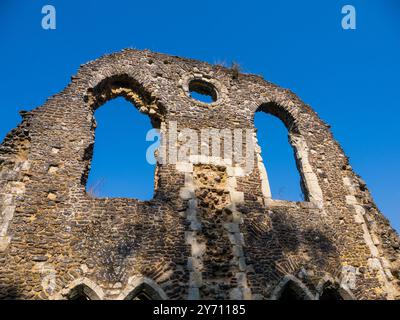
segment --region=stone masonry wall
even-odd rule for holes
[[[48,99],[44,105],[29,112],[21,112],[23,119],[18,127],[9,133],[0,148],[0,299],[67,299],[82,294],[91,299],[131,299],[143,297],[154,299],[277,299],[288,283],[295,284],[302,292],[303,298],[318,299],[329,282],[347,299],[400,299],[400,239],[375,205],[364,182],[353,171],[343,151],[314,111],[291,92],[253,75],[241,74],[236,70],[192,60],[144,51],[125,50],[85,64],[63,91]],[[255,112],[267,112],[281,119],[286,126],[301,176],[305,202],[278,201],[270,196],[267,172],[257,146],[254,151],[255,167],[248,174],[237,164],[220,158],[193,156],[186,162],[157,164],[154,198],[150,201],[131,199],[96,199],[86,193],[86,184],[93,152],[96,124],[93,112],[107,101],[118,96],[123,96],[151,119],[153,126],[164,132],[171,123],[176,123],[178,133],[188,127],[199,132],[204,128],[254,129],[253,119]],[[188,93],[191,85],[199,85],[201,90],[214,96],[214,102],[207,104],[192,99]]]

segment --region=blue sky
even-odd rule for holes
[[[31,109],[44,103],[46,99],[64,88],[81,64],[105,54],[129,47],[152,50],[212,62],[239,62],[244,72],[261,74],[268,80],[292,90],[317,111],[321,118],[330,124],[336,139],[341,143],[355,170],[367,183],[379,207],[396,228],[400,231],[400,211],[396,200],[400,198],[399,180],[400,143],[398,138],[400,54],[400,3],[395,0],[375,0],[321,1],[315,0],[245,1],[241,2],[206,0],[200,2],[180,1],[84,1],[70,0],[22,1],[2,0],[0,4],[1,73],[0,88],[0,134],[1,138],[20,121],[17,111],[21,109]],[[155,169],[144,162],[145,133],[150,124],[124,101],[118,99],[107,104],[96,113],[99,126],[97,138],[104,136],[96,146],[92,183],[101,179],[112,166],[121,168],[121,161],[140,169],[120,171],[105,178],[101,191],[111,195],[128,196],[122,193],[128,189],[140,198],[151,197],[151,183],[148,178]],[[43,30],[41,26],[41,7],[47,4],[53,4],[57,10],[57,30]],[[354,5],[357,11],[357,30],[343,30],[341,26],[341,7],[346,4]],[[122,146],[107,149],[114,137],[130,137],[131,151],[125,154],[126,160],[116,157]],[[281,148],[273,144],[265,162],[278,163],[285,151],[286,145]],[[275,193],[280,193],[287,177],[279,174],[271,183]],[[143,139],[135,143],[132,129],[143,133]],[[287,197],[296,197],[297,189],[291,187],[285,190]],[[126,121],[127,117],[132,117],[132,122]],[[260,130],[267,130],[262,123]]]

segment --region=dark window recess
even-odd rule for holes
[[[338,288],[329,283],[325,285],[322,293],[319,299],[322,300],[345,300],[339,292]]]
[[[285,286],[278,300],[284,301],[288,301],[305,300],[305,295],[302,289],[296,284],[292,281],[289,281]]]

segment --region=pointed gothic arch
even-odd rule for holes
[[[314,296],[310,291],[300,280],[295,277],[291,275],[286,275],[276,287],[272,294],[271,299],[272,300],[292,301],[299,300],[314,300]]]
[[[53,298],[56,300],[103,300],[104,298],[104,293],[102,289],[92,281],[87,278],[79,278],[72,282],[58,294]]]
[[[154,281],[148,278],[144,277],[134,277],[130,279],[129,283],[117,299],[118,300],[167,300],[168,298],[166,294],[162,288]]]

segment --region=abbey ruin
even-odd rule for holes
[[[326,125],[313,110],[291,92],[254,75],[242,74],[234,69],[147,51],[125,50],[85,64],[64,90],[50,98],[41,106],[29,112],[23,111],[21,124],[9,133],[0,147],[0,299],[222,299],[293,300],[400,299],[400,239],[376,206],[363,180],[353,172],[346,156]],[[230,161],[222,157],[192,154],[187,160],[157,163],[154,197],[150,202],[131,199],[95,198],[85,191],[93,153],[96,123],[93,112],[108,100],[123,96],[150,119],[154,127],[165,133],[170,123],[176,123],[178,135],[185,127],[197,131],[207,128],[254,130],[254,113],[265,112],[277,117],[286,125],[301,179],[304,201],[297,202],[274,199],[269,189],[268,168],[264,163],[254,134],[255,147],[251,156],[255,164],[250,171],[244,170],[240,161]],[[191,90],[211,96],[212,103],[199,102],[190,96]]]

